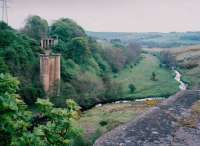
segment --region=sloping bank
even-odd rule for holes
[[[200,100],[200,91],[195,90],[186,90],[184,91],[179,91],[176,95],[172,96],[156,107],[138,117],[137,119],[119,127],[106,134],[96,141],[95,146],[175,146],[179,145],[184,146],[196,146],[200,145],[200,115],[198,116],[192,117],[192,106]],[[193,121],[198,121],[197,123],[193,123],[193,126],[188,126],[187,122],[193,122],[189,120],[197,118],[197,119]],[[187,120],[184,119],[191,119]]]
[[[117,100],[113,99],[98,103],[94,104],[87,108],[82,109],[82,111],[86,111],[93,108],[94,107],[101,107],[106,104],[111,103],[115,104],[124,103],[129,103],[133,101],[139,101],[154,100],[166,99],[167,98],[172,95],[164,95],[162,96],[156,96],[142,97],[138,98],[126,97],[126,100],[123,99],[125,98],[121,98],[120,100],[120,98],[116,101]],[[187,84],[184,83],[181,79],[182,76],[179,71],[175,70],[172,70],[175,72],[175,76],[174,78],[179,84],[179,89],[182,90],[186,90],[187,88]]]

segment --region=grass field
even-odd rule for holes
[[[169,51],[173,54],[174,54],[178,63],[178,69],[182,74],[182,80],[187,83],[188,83],[190,89],[191,88],[199,88],[200,86],[200,45],[196,45],[194,46],[190,46],[183,48],[174,48],[166,49],[168,48],[163,49],[159,48],[148,49],[144,49],[144,51],[151,53],[155,53],[153,54],[166,50],[164,51]],[[186,66],[190,66],[189,68]],[[192,66],[194,67],[191,67]]]
[[[122,84],[123,89],[125,93],[125,97],[131,97],[135,98],[142,97],[157,97],[165,95],[171,95],[179,90],[178,85],[174,78],[175,74],[173,71],[164,68],[160,68],[160,63],[157,57],[150,54],[142,54],[142,58],[138,64],[134,66],[134,65],[128,67],[122,71],[117,74],[113,75],[113,80]],[[135,118],[139,115],[145,111],[147,111],[150,107],[155,106],[154,102],[145,103],[147,102],[130,102],[132,103],[111,104],[107,104],[100,107],[96,107],[82,113],[81,117],[79,121],[79,125],[84,129],[84,137],[91,145],[96,139],[106,132],[116,127],[121,124],[126,123],[131,120]],[[128,89],[129,84],[135,84],[136,90],[132,95]],[[156,72],[156,81],[151,81],[152,72]]]
[[[79,121],[79,123],[80,127],[84,129],[84,139],[90,143],[90,145],[99,137],[106,132],[118,126],[118,125],[126,123],[131,120],[135,118],[139,115],[145,111],[147,111],[153,105],[150,105],[144,102],[132,102],[130,103],[112,104],[108,104],[104,105],[101,107],[96,107],[83,113]]]
[[[178,91],[178,84],[174,79],[175,75],[173,71],[163,68],[160,67],[160,63],[158,59],[154,56],[150,54],[143,54],[142,61],[141,59],[140,63],[135,66],[131,67],[132,66],[128,67],[119,73],[115,75],[114,76],[114,80],[118,82],[122,83],[126,96],[127,97],[141,97],[158,96],[171,95]],[[136,91],[132,94],[130,93],[129,88],[128,89],[129,84],[134,84],[136,88]],[[153,72],[155,72],[157,81],[152,81],[151,78]]]

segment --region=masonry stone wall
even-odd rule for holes
[[[43,85],[44,91],[46,92],[47,96],[58,96],[60,92],[60,54],[52,54],[54,55],[48,54],[41,54],[40,57],[40,75],[41,81]]]

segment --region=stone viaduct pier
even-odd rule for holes
[[[55,45],[55,40],[51,38],[41,39],[41,48],[45,49],[44,50],[44,54],[40,54],[40,77],[44,90],[46,93],[47,97],[56,96],[58,96],[60,92],[60,60],[61,54],[54,54],[51,52],[51,48]]]

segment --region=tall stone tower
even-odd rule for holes
[[[60,92],[60,58],[61,54],[55,54],[51,53],[51,49],[55,44],[55,40],[51,38],[46,38],[48,39],[42,39],[41,42],[41,47],[45,50],[44,53],[45,54],[40,54],[40,75],[41,81],[43,85],[44,91],[45,91],[47,96],[49,97],[54,96],[58,96]]]

